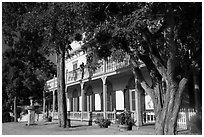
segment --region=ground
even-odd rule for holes
[[[133,130],[129,131],[119,131],[118,125],[112,125],[107,128],[101,128],[94,124],[92,126],[88,126],[88,123],[86,122],[76,121],[72,121],[71,123],[71,127],[69,128],[63,128],[59,127],[56,120],[52,121],[54,122],[36,122],[36,125],[28,126],[26,126],[26,122],[17,122],[19,123],[14,122],[2,123],[2,135],[155,135],[154,129],[154,125],[148,125],[137,128],[134,125]],[[183,130],[185,131],[179,131],[178,134],[181,135],[189,135],[189,134],[193,135],[187,130]]]
[[[35,122],[38,124],[31,126],[26,126],[26,123],[24,122],[14,123],[15,122],[3,123],[2,126],[2,134],[5,135],[154,135],[154,126],[152,125],[148,126],[144,126],[138,129],[135,127],[134,126],[132,131],[119,131],[117,125],[113,125],[108,128],[101,128],[96,125],[88,126],[88,123],[86,122],[72,121],[71,123],[72,127],[70,128],[60,128],[57,123],[57,121],[53,121],[55,122]]]

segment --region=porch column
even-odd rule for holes
[[[68,106],[69,104],[67,111],[71,111],[72,104],[71,106],[72,102],[71,104],[72,100],[71,97],[66,98],[69,100],[67,100],[68,102]]]
[[[73,98],[73,105],[72,103],[73,107],[72,105],[73,109],[73,113],[74,112],[76,111],[76,98]]]
[[[102,77],[103,87],[103,108],[104,118],[106,118],[107,104],[107,86],[106,81],[107,77]]]
[[[93,93],[91,96],[90,94],[90,112],[92,112],[93,106],[92,102],[93,98],[92,100],[93,96]]]
[[[53,105],[52,114],[52,118],[54,118],[55,108],[56,97],[55,94],[55,90],[53,90]]]
[[[109,111],[113,111],[112,96],[112,92],[111,91],[109,98],[109,103],[110,107],[109,105]]]
[[[84,82],[80,82],[81,90],[81,94],[82,98],[81,105],[82,108],[81,113],[81,120],[83,120],[83,116],[84,108],[84,102],[85,104],[84,99]]]
[[[87,112],[89,112],[90,108],[90,99],[89,101],[90,96],[87,96]]]
[[[129,99],[130,111],[134,110],[132,108],[132,91],[128,89],[129,91]]]
[[[69,99],[68,92],[66,92],[66,99],[67,107],[67,111],[69,111],[69,102],[70,104]]]
[[[68,127],[71,127],[71,123],[70,124],[71,98],[69,97],[69,94],[68,94],[68,89],[66,93],[66,103],[67,103],[67,125],[68,125]],[[67,88],[66,88],[67,89]]]
[[[140,90],[138,81],[136,81],[135,84],[136,84],[135,89],[135,116],[137,123],[136,121],[136,125],[137,127],[142,126],[141,111],[141,105],[140,96],[141,98],[140,94]]]
[[[70,97],[69,102],[70,100],[70,105],[69,103],[70,107],[70,111],[74,111],[73,106],[73,97]]]
[[[92,97],[92,109],[90,110],[95,111],[95,94],[93,92]]]

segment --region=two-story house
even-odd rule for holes
[[[137,121],[136,125],[140,126],[143,123],[151,122],[154,121],[153,113],[153,105],[149,96],[145,92],[142,88],[135,90],[135,83],[130,62],[129,61],[129,55],[126,56],[123,62],[118,62],[114,61],[110,56],[107,61],[103,60],[100,60],[101,64],[99,68],[92,73],[89,72],[86,60],[86,52],[82,51],[80,46],[79,46],[70,52],[70,58],[66,60],[65,71],[66,94],[67,104],[67,109],[70,113],[72,119],[87,120],[89,112],[92,112],[93,119],[102,116],[106,118],[113,119],[113,113],[119,113],[125,110],[130,110],[132,113],[132,117]],[[56,102],[57,90],[57,79],[56,77],[46,82],[50,91],[54,92],[53,93],[52,112],[53,118],[57,117],[56,110],[54,106],[58,103]],[[140,67],[147,81],[151,86],[151,81],[145,65],[141,63]],[[144,112],[149,112],[149,115],[145,117]]]

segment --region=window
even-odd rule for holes
[[[124,110],[124,96],[123,91],[116,91],[116,110]]]
[[[76,80],[77,78],[77,69],[76,71],[77,67],[77,61],[76,61],[74,62],[73,63],[73,79]]]
[[[68,69],[66,69],[66,82],[68,82]]]
[[[95,94],[95,110],[101,110],[101,99],[99,94]]]
[[[73,70],[76,70],[77,68],[77,61],[73,62]]]

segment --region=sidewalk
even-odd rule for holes
[[[108,127],[110,128],[99,128],[97,125],[93,124],[92,126],[88,126],[88,122],[72,121],[71,124],[72,127],[68,128],[64,128],[58,127],[57,121],[53,121],[55,122],[36,122],[36,125],[30,126],[26,126],[26,124],[25,122],[19,123],[9,122],[11,123],[3,123],[2,126],[2,134],[5,135],[154,135],[154,127],[153,125],[149,126],[145,126],[141,127],[138,129],[134,126],[132,131],[125,131],[123,132],[118,129],[117,125],[112,125]]]

